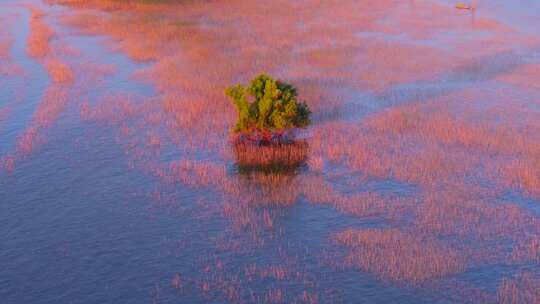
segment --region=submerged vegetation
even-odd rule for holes
[[[238,119],[234,128],[234,133],[248,135],[258,134],[266,138],[271,137],[279,136],[287,130],[307,127],[310,123],[310,111],[306,103],[299,102],[297,98],[297,91],[295,87],[287,83],[276,80],[265,74],[260,74],[251,81],[248,87],[238,84],[230,87],[226,89],[226,95],[230,97],[238,113]]]

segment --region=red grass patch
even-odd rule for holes
[[[3,60],[8,58],[10,53],[13,42],[12,40],[8,39],[2,39],[0,36],[0,60]]]
[[[540,303],[540,280],[531,273],[527,272],[518,275],[510,279],[504,279],[498,289],[498,303],[505,304],[517,304]]]
[[[463,259],[459,257],[458,253],[440,242],[432,240],[426,240],[395,230],[356,230],[351,229],[338,233],[335,237],[337,242],[352,249],[347,259],[347,264],[358,267],[365,271],[377,274],[383,278],[394,281],[401,281],[411,283],[420,283],[463,271],[465,267]]]
[[[49,44],[50,40],[54,34],[52,30],[45,22],[43,19],[44,13],[43,11],[39,9],[34,7],[30,7],[31,13],[32,13],[30,21],[30,33],[28,37],[27,46],[27,50],[29,55],[33,57],[42,57],[46,56],[50,49]]]
[[[73,82],[74,76],[72,71],[69,66],[62,62],[57,60],[48,60],[45,62],[45,66],[48,72],[50,77],[54,83],[58,83],[60,84],[65,83],[69,83]]]
[[[537,236],[533,236],[522,242],[515,247],[512,253],[513,259],[517,261],[530,261],[540,263],[540,238]]]
[[[540,79],[540,64],[526,64],[528,65],[521,66],[517,69],[507,74],[500,76],[499,79],[508,83],[525,88],[526,89],[536,90],[540,89],[540,82],[537,80]]]
[[[50,86],[44,94],[35,112],[29,127],[18,137],[17,146],[18,155],[23,156],[30,154],[43,140],[39,138],[39,131],[50,126],[58,119],[59,115],[63,112],[68,101],[67,96],[67,92],[65,88],[54,86]]]

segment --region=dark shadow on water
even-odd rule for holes
[[[272,174],[277,174],[296,175],[307,170],[308,166],[305,162],[293,165],[276,162],[271,164],[265,165],[249,165],[236,164],[236,173],[243,175],[247,175],[255,173]]]
[[[234,143],[231,147],[235,160],[229,171],[229,176],[235,188],[233,197],[235,202],[234,209],[243,210],[242,217],[246,211],[254,212],[260,216],[264,215],[257,213],[263,211],[270,212],[265,215],[267,220],[273,220],[274,216],[281,217],[268,211],[275,210],[288,209],[297,203],[301,191],[302,183],[299,178],[301,173],[307,171],[307,163],[309,147],[306,141],[298,141],[276,144]]]

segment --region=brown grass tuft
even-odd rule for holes
[[[54,83],[58,83],[60,84],[65,83],[69,83],[73,82],[74,76],[72,71],[69,66],[62,62],[58,60],[48,60],[44,63],[50,77]]]
[[[281,171],[285,170],[291,172],[297,169],[301,166],[306,163],[308,151],[308,143],[299,141],[288,144],[280,144],[258,145],[250,143],[234,143],[234,152],[237,164],[241,172],[252,171]]]

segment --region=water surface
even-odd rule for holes
[[[7,303],[540,303],[540,104],[540,35],[534,0],[511,6],[508,1],[479,2],[476,12],[456,10],[452,1],[380,1],[367,5],[362,1],[273,1],[191,2],[152,6],[119,5],[98,1],[79,6],[29,0],[0,3],[0,206],[0,297]],[[292,169],[274,172],[241,169],[227,135],[236,115],[222,91],[232,82],[244,81],[263,70],[297,85],[300,93],[313,110],[313,125],[302,134],[309,147],[306,159]]]

